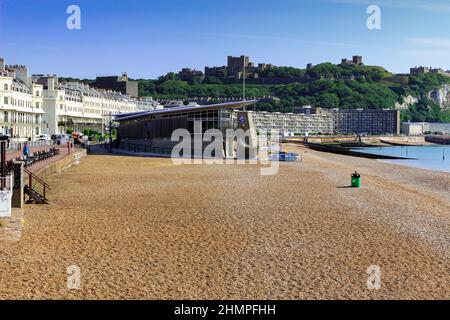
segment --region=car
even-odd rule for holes
[[[40,134],[42,135],[38,135],[36,138],[36,141],[48,141],[49,139],[48,140],[48,135],[46,134]]]
[[[55,134],[51,135],[51,140],[52,140],[54,144],[61,145],[62,145],[66,144],[68,140],[67,139],[67,135],[58,134]]]

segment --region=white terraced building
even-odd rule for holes
[[[259,132],[270,132],[270,130],[278,130],[279,133],[288,135],[299,134],[297,135],[312,134],[332,134],[334,131],[334,122],[333,115],[325,113],[319,114],[301,114],[272,112],[262,112],[246,111],[251,115],[255,129]],[[239,114],[240,110],[236,113]]]
[[[44,108],[45,114],[44,119],[47,125],[47,134],[65,134],[69,128],[74,131],[83,132],[84,129],[91,129],[99,132],[103,132],[104,128],[110,121],[110,117],[122,113],[127,113],[142,110],[149,110],[163,108],[162,106],[149,99],[138,100],[130,98],[126,95],[116,92],[93,88],[86,84],[75,82],[70,82],[58,83],[58,78],[55,76],[46,76],[39,79],[39,83],[44,83]]]
[[[43,116],[44,112],[43,105],[43,89],[42,85],[34,83],[28,75],[28,71],[26,67],[17,65],[11,66],[6,66],[4,59],[0,58],[0,129],[2,134],[10,136],[12,142],[24,142],[29,140],[34,141],[38,135],[42,134],[43,130]]]

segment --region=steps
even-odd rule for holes
[[[47,192],[50,188],[48,184],[42,179],[36,175],[26,168],[24,168],[24,172],[29,175],[28,176],[28,185],[24,185],[24,194],[28,195],[29,197],[27,203],[31,203],[48,204],[50,203],[46,196]],[[42,186],[43,192],[43,194],[42,194],[36,190],[37,189],[32,187],[37,184],[41,186]]]
[[[26,202],[29,203],[48,204],[50,204],[50,202],[43,196],[35,190],[31,188],[27,185],[25,185],[24,188],[24,193],[29,196],[29,200]]]

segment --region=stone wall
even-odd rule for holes
[[[64,171],[68,169],[74,165],[78,165],[81,158],[87,155],[87,150],[76,150],[71,154],[60,160],[53,163],[51,163],[37,172],[35,174],[42,179],[44,179],[50,175]]]

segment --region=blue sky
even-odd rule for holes
[[[355,54],[363,55],[366,63],[370,65],[381,65],[394,72],[407,72],[410,66],[420,65],[435,66],[450,70],[450,1],[445,0],[261,0],[81,0],[0,0],[0,55],[6,58],[8,64],[27,64],[32,73],[55,73],[62,76],[87,77],[118,74],[125,71],[133,78],[153,78],[171,71],[177,71],[183,67],[190,67],[203,70],[204,66],[226,65],[226,55],[249,55],[254,62],[265,62],[303,68],[309,61],[315,64],[327,61],[338,63],[342,57],[350,57]],[[367,15],[366,10],[371,3],[381,7],[382,29],[370,31],[366,26]],[[72,4],[80,5],[81,11],[81,30],[70,30],[66,29],[67,7]]]

